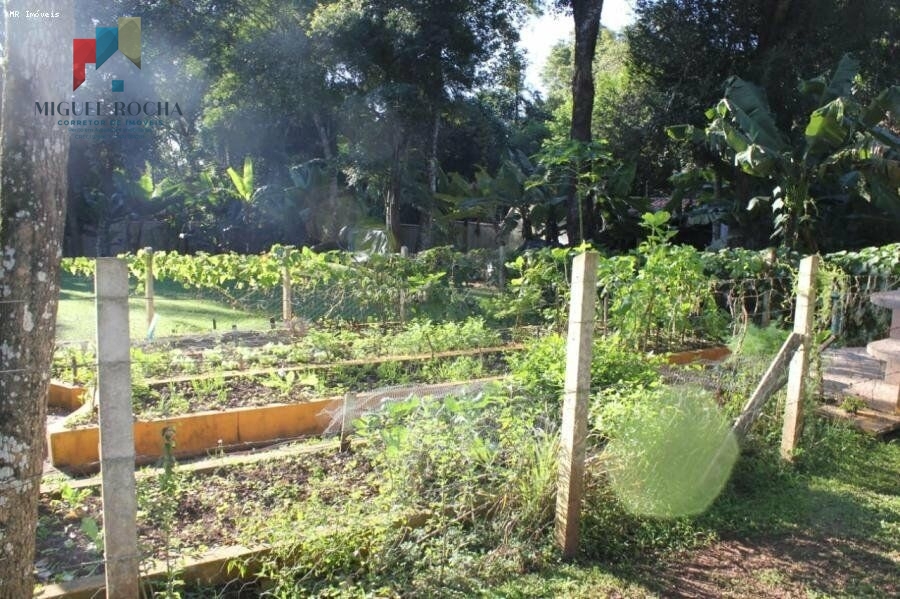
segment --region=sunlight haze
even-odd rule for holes
[[[529,18],[521,32],[521,45],[525,49],[529,62],[526,72],[526,83],[531,88],[543,90],[543,85],[540,79],[540,73],[552,47],[558,40],[567,38],[573,32],[572,15],[546,13],[542,16]],[[605,0],[601,18],[602,25],[616,31],[620,31],[635,20],[631,0]]]

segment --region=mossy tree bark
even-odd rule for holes
[[[5,27],[2,104],[0,112],[0,599],[30,597],[33,593],[33,571],[38,497],[42,470],[46,406],[50,367],[54,344],[59,272],[66,207],[68,143],[65,129],[54,118],[35,114],[35,102],[67,100],[71,90],[71,51],[73,6],[71,0],[46,0],[40,7],[41,12],[60,13],[57,18],[26,18],[26,10],[36,10],[32,2],[9,0],[4,3]]]

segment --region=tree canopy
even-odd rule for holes
[[[130,91],[138,96],[178,100],[184,114],[136,141],[73,139],[66,252],[75,254],[134,249],[150,243],[189,251],[227,249],[256,252],[276,242],[321,247],[351,247],[355,238],[381,236],[386,246],[422,248],[451,241],[453,220],[483,220],[555,243],[563,230],[573,244],[583,237],[613,248],[634,243],[640,231],[635,217],[655,198],[675,198],[669,208],[679,214],[681,197],[714,198],[725,221],[744,230],[744,244],[769,243],[765,215],[744,209],[748,199],[765,193],[765,184],[719,158],[708,146],[673,142],[665,128],[682,123],[704,128],[706,110],[721,98],[732,75],[761,87],[779,129],[793,135],[804,128],[813,107],[796,89],[799,80],[826,74],[847,52],[859,61],[853,96],[863,105],[900,78],[898,7],[887,0],[858,4],[832,0],[636,0],[634,24],[621,33],[599,27],[603,2],[535,2],[518,0],[393,2],[346,0],[226,0],[222,2],[88,2],[77,14],[76,31],[127,13],[143,16],[145,61],[152,76],[136,78]],[[526,16],[536,10],[564,12],[582,35],[556,46],[543,68],[545,91],[529,90],[523,80],[527,62],[518,34]],[[458,209],[481,192],[486,177],[506,177],[515,170],[521,185],[514,197],[531,199],[524,211],[494,195],[476,212]],[[93,97],[114,101],[103,79],[91,78],[84,84]],[[241,189],[229,172],[241,173],[246,163],[252,166],[252,189]],[[469,191],[444,186],[453,172],[469,183]],[[871,203],[864,208],[877,217],[881,208]],[[155,230],[140,223],[164,223]]]

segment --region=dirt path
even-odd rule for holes
[[[886,560],[883,552],[863,541],[826,537],[793,536],[789,537],[723,540],[703,549],[685,553],[663,563],[662,568],[642,568],[642,575],[652,587],[664,597],[703,598],[804,598],[839,596],[846,597],[900,597],[900,554]]]

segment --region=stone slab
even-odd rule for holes
[[[870,356],[864,348],[842,348],[825,351],[822,356],[824,369],[822,394],[828,399],[840,404],[844,398],[854,396],[863,399],[871,409],[888,413],[896,413],[898,403],[897,397],[898,387],[884,381],[884,363]]]
[[[887,291],[874,293],[870,296],[870,300],[874,305],[894,310],[900,310],[900,290],[894,290],[892,291]]]
[[[890,363],[900,363],[900,339],[896,338],[888,338],[870,342],[867,346],[867,353],[871,356],[879,360]]]
[[[831,405],[822,405],[815,410],[819,414],[835,420],[845,420],[863,432],[875,436],[883,436],[900,429],[900,415],[894,415],[866,409],[860,410],[854,414],[846,411],[837,406]]]

